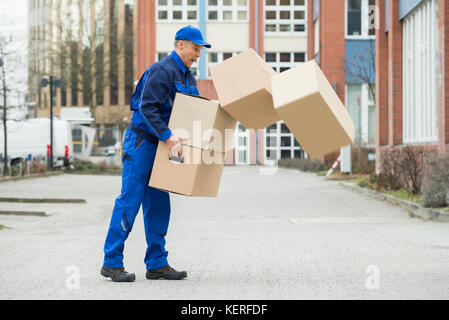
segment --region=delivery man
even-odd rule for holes
[[[123,263],[124,243],[132,229],[136,216],[142,204],[147,248],[145,258],[147,279],[163,279],[178,280],[187,277],[186,271],[177,271],[168,264],[167,257],[168,253],[165,249],[165,236],[168,229],[170,213],[170,204],[169,193],[149,186],[149,181],[158,145],[162,148],[169,148],[171,154],[181,157],[181,139],[173,135],[168,126],[176,92],[195,95],[199,95],[196,84],[196,80],[188,68],[200,57],[202,46],[209,48],[212,46],[204,41],[200,30],[188,25],[177,32],[175,38],[175,49],[166,57],[150,66],[145,72],[140,80],[132,97],[130,107],[133,112],[131,121],[125,133],[123,152],[123,168],[121,193],[116,199],[104,247],[104,259],[101,275],[109,277],[116,282],[131,282],[135,280],[135,275],[125,271]]]

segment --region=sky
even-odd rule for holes
[[[10,15],[15,16],[26,17],[27,15],[27,0],[0,0],[0,16],[3,15]],[[1,20],[0,23],[1,25]]]

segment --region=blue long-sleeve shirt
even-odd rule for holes
[[[145,130],[159,139],[163,141],[167,140],[172,134],[168,126],[176,92],[195,95],[199,95],[197,87],[196,80],[188,68],[186,68],[181,59],[175,51],[172,51],[170,55],[151,65],[144,73],[141,78],[131,99],[130,107],[133,112],[132,123],[141,129]]]

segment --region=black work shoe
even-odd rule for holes
[[[124,270],[124,268],[110,268],[103,266],[101,270],[101,274],[102,276],[111,278],[113,282],[131,282],[135,281],[135,274],[133,273],[129,273]]]
[[[180,280],[186,277],[188,272],[184,271],[177,271],[168,265],[154,270],[147,270],[146,274],[146,278],[150,280],[158,279],[175,280]]]

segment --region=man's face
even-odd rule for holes
[[[189,69],[193,63],[201,56],[201,52],[202,46],[194,43],[190,41],[182,40],[180,40],[178,44],[178,53],[185,66]]]

